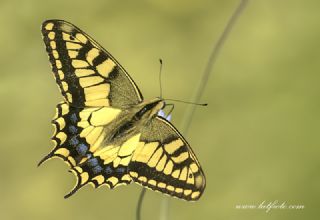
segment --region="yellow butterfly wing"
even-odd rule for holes
[[[192,151],[189,145],[183,137],[171,123],[160,117],[156,117],[152,122],[141,131],[140,141],[129,165],[129,173],[133,180],[134,181],[153,190],[159,191],[166,194],[186,200],[196,200],[200,198],[205,188],[205,177],[201,167],[195,155]]]
[[[52,139],[55,145],[52,151],[40,161],[39,165],[45,161],[55,157],[61,158],[68,163],[72,171],[77,177],[77,182],[74,188],[66,197],[71,195],[84,185],[91,183],[96,187],[104,184],[112,188],[120,184],[127,184],[131,182],[131,178],[127,173],[127,168],[130,158],[120,158],[125,140],[114,143],[108,143],[108,135],[113,129],[123,110],[139,103],[144,99],[135,83],[116,59],[89,36],[71,23],[60,20],[46,20],[42,26],[42,32],[43,38],[56,81],[65,100],[56,106],[56,115],[52,122],[55,129]],[[129,141],[138,143],[137,135]]]
[[[82,107],[111,106],[117,108],[121,108],[140,103],[143,98],[137,86],[121,65],[107,51],[88,35],[77,27],[70,23],[62,20],[46,20],[42,26],[42,32],[43,38],[57,83],[66,101],[73,106]]]

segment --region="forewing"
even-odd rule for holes
[[[62,94],[67,102],[76,107],[85,107],[110,106],[118,108],[123,108],[140,103],[143,98],[137,86],[121,65],[103,48],[87,34],[72,24],[61,20],[46,20],[42,26],[42,31],[43,37],[55,77]]]
[[[153,190],[159,191],[172,196],[187,200],[195,200],[199,199],[203,192],[205,187],[205,177],[200,165],[196,157],[192,151],[189,145],[179,132],[167,121],[161,117],[157,117],[142,131],[140,141],[129,165],[129,173],[134,181]]]

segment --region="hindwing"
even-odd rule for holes
[[[55,144],[54,149],[45,157],[40,161],[39,165],[45,161],[54,157],[58,157],[64,160],[70,166],[71,170],[77,177],[77,182],[73,190],[65,197],[69,197],[86,184],[90,183],[97,187],[103,185],[107,185],[110,189],[122,184],[128,184],[132,181],[128,171],[128,165],[139,141],[140,134],[137,134],[123,141],[111,142],[108,138],[109,132],[105,131],[112,129],[114,123],[122,112],[121,110],[109,107],[78,108],[71,106],[65,101],[57,105],[56,111],[56,115],[52,121],[55,131],[52,139]]]
[[[134,181],[153,190],[156,190],[169,195],[187,200],[195,200],[199,199],[205,188],[205,177],[200,165],[195,155],[192,151],[189,145],[179,132],[175,129],[171,123],[161,117],[157,117],[151,121],[151,123],[142,130],[140,141],[129,165],[129,173]]]

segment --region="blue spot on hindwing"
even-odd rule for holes
[[[99,173],[103,170],[101,166],[97,165],[99,166],[95,166],[92,170],[94,174],[98,174]]]
[[[98,165],[98,161],[97,158],[91,158],[93,159],[89,159],[87,162],[88,166],[90,167],[94,167]]]
[[[78,130],[75,126],[71,125],[68,127],[69,132],[72,134],[76,134]]]
[[[116,170],[116,172],[120,174],[124,174],[126,170],[124,167],[118,167]]]
[[[76,147],[76,151],[77,151],[79,155],[83,156],[86,155],[86,154],[88,150],[88,146],[86,146],[86,145],[82,143],[80,144]]]
[[[78,121],[76,114],[77,113],[72,113],[70,117],[70,120],[73,124],[77,123],[77,119]]]
[[[113,171],[111,167],[109,166],[108,165],[105,169],[105,173],[108,174],[108,175],[113,173]]]
[[[77,136],[74,136],[69,140],[70,146],[71,144],[74,148],[74,146],[78,145],[79,141],[77,138]]]

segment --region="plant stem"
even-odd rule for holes
[[[248,1],[249,0],[241,0],[238,6],[230,18],[218,40],[215,44],[211,53],[209,57],[208,61],[201,78],[200,83],[199,83],[192,99],[191,102],[199,102],[199,101],[202,96],[207,84],[209,77],[212,72],[213,67],[218,57],[219,53],[227,38],[233,26],[245,7]],[[183,136],[187,136],[190,127],[191,121],[192,123],[194,113],[197,106],[195,105],[189,105],[183,119],[181,129]]]
[[[141,220],[141,214],[142,204],[144,197],[144,196],[146,192],[146,188],[142,188],[142,191],[141,191],[137,205],[136,212],[136,220]]]

